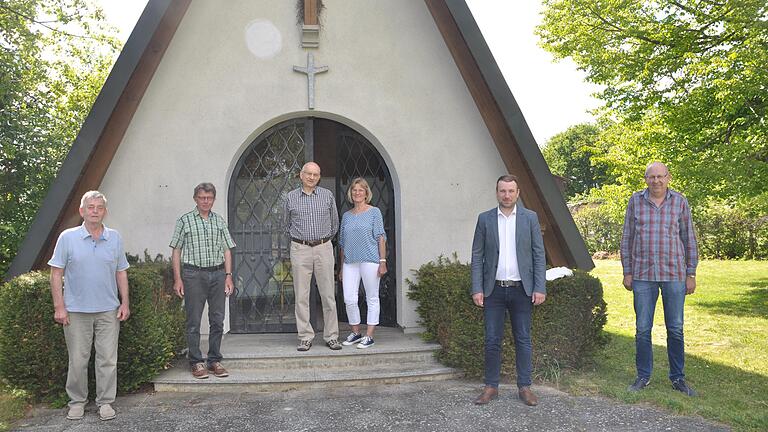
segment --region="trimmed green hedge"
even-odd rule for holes
[[[606,305],[600,280],[578,269],[573,277],[563,278],[547,283],[547,297],[545,303],[534,308],[532,327],[534,377],[553,377],[562,368],[578,368],[607,343],[607,337],[602,329],[606,322]],[[439,257],[436,262],[430,262],[415,271],[416,281],[407,280],[410,287],[409,298],[419,303],[417,310],[426,329],[424,336],[441,344],[443,349],[438,352],[439,360],[449,366],[463,369],[469,377],[482,377],[484,370],[484,330],[482,309],[474,305],[470,295],[471,289],[470,268],[468,264],[460,263],[454,254],[453,259]],[[507,323],[503,347],[502,375],[513,376],[515,372],[514,359],[514,344],[511,334],[511,327]]]
[[[718,259],[768,259],[768,214],[765,209],[768,204],[762,204],[768,197],[735,204],[712,200],[694,208],[693,220],[697,235],[700,257]],[[571,206],[571,213],[590,253],[605,252],[612,254],[619,254],[625,214],[612,211],[612,205],[596,202],[587,202]]]
[[[0,287],[0,376],[14,387],[25,390],[36,400],[59,401],[64,400],[68,358],[62,327],[54,322],[48,271],[27,273],[11,280]],[[164,369],[184,346],[184,314],[178,298],[172,294],[170,279],[170,268],[168,262],[149,262],[135,264],[128,270],[131,316],[121,326],[118,354],[118,392],[129,392],[148,382]],[[91,357],[91,395],[95,396]]]

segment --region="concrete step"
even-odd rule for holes
[[[360,386],[451,379],[462,376],[460,371],[440,365],[434,357],[434,353],[441,347],[437,344],[424,342],[418,335],[404,334],[396,329],[380,328],[377,332],[375,345],[367,349],[358,349],[354,346],[345,346],[342,350],[334,351],[326,347],[321,337],[316,338],[310,351],[300,353],[296,349],[297,338],[295,334],[225,335],[222,345],[223,363],[230,373],[228,378],[217,378],[211,375],[208,379],[198,380],[191,376],[187,361],[179,360],[174,367],[161,373],[153,382],[156,391],[167,392],[242,392],[279,391],[325,388],[329,386]],[[207,342],[203,340],[202,352],[207,352]]]
[[[164,392],[266,392],[315,389],[337,386],[361,386],[443,380],[461,377],[459,370],[439,366],[417,366],[401,367],[391,366],[374,370],[362,370],[358,369],[336,370],[309,369],[281,370],[246,369],[230,370],[230,376],[225,378],[217,378],[211,375],[206,379],[193,379],[187,368],[175,368],[166,372],[162,378],[154,381],[155,391]]]
[[[362,352],[353,346],[343,350],[338,354],[334,352],[315,354],[298,353],[289,357],[266,357],[230,358],[223,362],[227,369],[285,369],[289,370],[306,368],[325,369],[335,369],[362,368],[373,366],[400,365],[437,365],[434,355],[434,350],[391,352],[375,352],[368,349]]]

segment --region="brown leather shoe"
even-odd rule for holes
[[[483,405],[487,404],[492,400],[498,398],[498,389],[490,386],[486,386],[483,391],[481,395],[476,399],[475,398],[474,404],[479,405]]]
[[[518,393],[519,397],[526,405],[531,406],[536,406],[538,403],[538,399],[534,393],[530,389],[530,387],[521,387]]]
[[[208,367],[208,371],[209,371],[214,374],[214,376],[221,378],[229,376],[229,374],[227,370],[222,366],[220,362],[212,362]]]
[[[197,379],[207,379],[208,377],[208,372],[204,364],[205,363],[195,363],[191,368],[191,372],[193,377]]]

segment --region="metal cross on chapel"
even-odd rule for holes
[[[307,74],[308,86],[308,110],[314,110],[314,89],[315,75],[321,73],[328,71],[328,66],[321,66],[315,67],[313,55],[312,53],[307,53],[307,67],[293,66],[293,71]]]

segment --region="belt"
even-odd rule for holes
[[[522,286],[522,282],[521,281],[509,280],[496,280],[495,283],[497,286],[504,287],[515,287]]]
[[[308,246],[313,247],[320,245],[329,241],[333,237],[324,238],[326,239],[314,240],[302,240],[291,237],[291,241],[304,245]]]
[[[182,268],[188,269],[211,272],[221,270],[223,270],[225,267],[223,263],[215,266],[206,267],[202,267],[190,264],[184,263]]]

